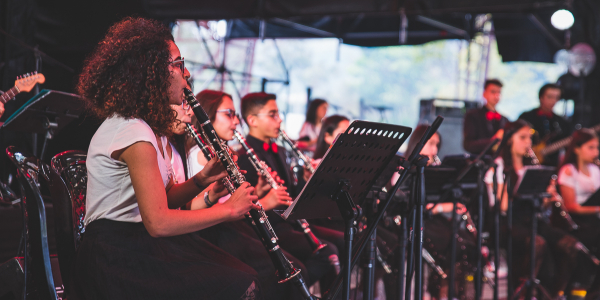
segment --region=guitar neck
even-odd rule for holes
[[[2,101],[2,103],[6,103],[7,102],[11,99],[15,97],[19,92],[17,88],[16,87],[12,87],[12,88],[5,92],[4,94],[0,95],[0,101]]]
[[[541,151],[541,155],[545,156],[549,155],[561,149],[566,147],[571,141],[573,137],[568,137],[566,138],[556,142],[549,145]],[[600,124],[598,124],[593,127],[589,128],[596,132],[600,131]]]

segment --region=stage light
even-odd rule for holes
[[[216,31],[217,35],[222,39],[227,36],[227,21],[225,20],[220,20],[217,22]]]
[[[572,13],[568,10],[564,9],[560,9],[553,13],[551,17],[551,23],[556,29],[561,30],[566,30],[570,28],[571,28],[574,23],[574,17]]]

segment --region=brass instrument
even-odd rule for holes
[[[185,98],[201,125],[201,132],[203,139],[193,130],[190,133],[199,145],[208,161],[213,157],[217,157],[226,168],[228,175],[228,179],[231,184],[226,186],[229,192],[233,193],[245,180],[230,154],[229,149],[218,136],[210,121],[208,116],[196,99],[193,93],[188,88],[184,89]],[[298,288],[303,298],[310,300],[317,299],[309,293],[308,287],[301,274],[299,269],[294,268],[292,264],[287,258],[278,244],[278,239],[264,211],[261,206],[260,210],[251,209],[246,217],[252,224],[254,229],[268,252],[271,259],[277,270],[277,274],[280,278],[279,283],[290,281]],[[260,207],[260,202],[256,204]]]
[[[265,162],[259,159],[253,149],[248,145],[246,140],[242,134],[236,130],[234,132],[234,136],[240,143],[242,147],[246,150],[249,159],[251,163],[257,172],[266,179],[270,186],[274,189],[280,188],[280,186],[270,173],[267,166]],[[309,223],[304,219],[295,220],[301,227],[313,250],[313,254],[319,253],[318,252],[327,246],[327,244],[322,243],[314,234],[311,229]]]

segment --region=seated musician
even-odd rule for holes
[[[321,128],[316,143],[316,149],[313,155],[314,160],[321,159],[325,154],[338,135],[346,131],[350,124],[349,119],[343,116],[339,115],[332,115],[323,120]]]
[[[590,206],[585,205],[587,200],[600,188],[600,169],[595,163],[598,158],[599,139],[595,132],[590,129],[580,129],[573,134],[571,143],[568,147],[559,175],[558,182],[561,194],[564,200],[565,207],[579,228],[571,233],[589,248],[592,253],[597,256],[600,255],[600,206],[597,204]],[[594,295],[590,295],[597,297],[600,287],[600,277],[597,273],[596,281],[593,285]]]
[[[313,99],[310,103],[306,112],[306,117],[305,121],[302,126],[299,134],[299,138],[298,147],[309,150],[314,151],[318,138],[321,128],[323,119],[327,113],[328,107],[328,102],[322,99]]]
[[[171,135],[175,116],[169,104],[181,105],[184,100],[184,90],[189,73],[168,28],[157,21],[140,18],[126,18],[110,28],[106,36],[86,61],[77,86],[78,93],[87,101],[91,111],[104,121],[93,137],[88,151],[87,162],[88,178],[85,221],[86,227],[75,259],[73,279],[75,298],[88,299],[233,299],[262,298],[256,272],[250,267],[201,238],[187,234],[219,223],[240,218],[252,208],[256,208],[254,190],[249,184],[245,184],[223,205],[209,209],[190,211],[172,209],[189,201],[211,183],[227,176],[223,166],[216,160],[211,161],[203,171],[184,182],[174,183],[171,165],[166,152],[167,136]]]
[[[448,203],[427,204],[426,208],[431,212],[431,218],[425,219],[424,230],[424,246],[434,257],[447,274],[449,272],[450,262],[452,227],[451,219],[453,207],[453,203],[447,202]],[[473,266],[475,262],[475,257],[473,254],[475,250],[475,236],[465,230],[458,231],[460,237],[457,247],[457,262],[465,262]],[[441,143],[441,135],[437,131],[427,142],[422,149],[420,154],[429,157],[428,166],[435,166],[439,164],[439,160],[437,156]],[[435,299],[440,299],[447,298],[447,290],[448,284],[447,280],[442,280],[437,273],[431,272],[428,290]],[[427,129],[428,125],[419,125],[414,130],[410,137],[407,147],[406,156],[411,153]],[[469,267],[462,269],[460,267],[456,269],[457,274],[456,291],[461,295],[466,295],[466,290],[459,288],[464,287],[465,282],[462,279],[466,276],[457,276],[463,272],[470,272]],[[457,211],[457,216],[460,217],[468,211],[462,203],[458,202],[456,207]]]
[[[562,230],[551,226],[546,222],[539,220],[536,240],[536,270],[542,284],[553,297],[561,296],[571,282],[571,293],[570,298],[575,298],[590,287],[591,264],[587,257],[577,249],[578,240]],[[527,156],[528,150],[531,146],[531,126],[523,120],[509,123],[504,127],[504,131],[507,135],[505,145],[499,149],[500,155],[495,161],[498,166],[496,176],[498,186],[497,195],[500,200],[501,212],[507,212],[509,197],[505,183],[510,180],[510,185],[514,186],[525,171],[524,166],[532,164],[532,158]],[[529,276],[529,239],[532,227],[531,212],[531,203],[523,200],[515,199],[512,204],[513,228],[512,233],[514,258],[513,263],[513,272],[515,279]],[[492,190],[493,176],[493,168],[486,173],[485,180],[489,190]],[[555,188],[551,184],[548,188],[549,193],[556,194]],[[506,181],[502,175],[506,173]]]
[[[483,98],[486,100],[486,104],[481,108],[471,110],[465,114],[463,128],[463,146],[466,151],[473,154],[478,154],[483,151],[488,144],[495,138],[502,138],[504,124],[508,123],[508,119],[497,112],[496,107],[500,100],[502,84],[498,79],[490,79],[485,81],[484,86]]]
[[[249,224],[244,220],[226,222],[215,225],[197,232],[198,235],[250,266],[257,271],[264,299],[302,299],[292,282],[280,284],[275,267],[262,243]],[[198,155],[186,158],[185,141],[186,128],[185,123],[191,123],[193,114],[185,101],[183,105],[170,105],[177,114],[177,119],[181,122],[176,122],[173,128],[172,147],[167,147],[167,152],[171,157],[175,182],[184,182],[186,178],[196,173],[194,168],[202,170],[207,161],[203,158],[202,164],[198,164]],[[228,192],[222,184],[217,181],[211,185],[185,206],[194,209],[203,209],[217,205],[216,201],[223,202],[230,198]],[[209,91],[209,93],[201,93],[197,98],[202,106],[213,114],[209,114],[209,118],[213,118],[215,113],[210,101],[223,102],[219,97],[201,97],[215,93],[219,95],[227,95],[221,92]],[[226,137],[227,133],[223,134],[223,128],[230,128],[222,125],[233,119],[227,117],[224,121],[217,117],[212,123],[217,132]],[[305,267],[298,260],[285,252],[286,257],[293,262],[294,266],[301,269]],[[193,167],[190,173],[186,174],[187,164]],[[270,205],[263,200],[263,205]],[[233,103],[224,103],[229,106]],[[220,197],[224,201],[219,201]]]
[[[555,84],[546,84],[539,90],[539,98],[540,106],[530,111],[524,113],[518,118],[524,120],[530,123],[536,132],[533,143],[535,145],[542,143],[546,145],[558,140],[566,137],[571,134],[571,126],[567,121],[553,112],[553,108],[561,97],[561,90],[559,86]],[[546,157],[541,157],[543,165],[553,166],[557,166],[559,161],[559,156],[557,152]]]
[[[261,92],[247,94],[241,100],[242,116],[250,131],[246,137],[248,146],[253,149],[259,159],[265,162],[280,177],[290,194],[294,195],[300,191],[292,183],[291,169],[287,162],[287,152],[284,147],[280,147],[273,141],[278,137],[282,120],[280,116],[275,95]],[[336,272],[338,249],[335,242],[320,238],[322,242],[329,245],[313,256],[313,250],[301,229],[283,220],[277,213],[267,212],[268,216],[279,238],[281,247],[304,262],[308,269],[310,281],[314,282],[323,278],[326,281],[321,281],[321,286],[328,286]],[[238,163],[241,169],[247,171],[246,178],[250,183],[257,184],[260,177],[252,165],[245,151],[240,151]],[[336,232],[337,239],[343,240],[343,233]],[[316,228],[310,227],[317,233]],[[334,256],[336,261],[331,260]]]
[[[200,104],[206,111],[219,137],[226,141],[231,141],[234,137],[234,132],[240,123],[233,101],[230,95],[223,92],[211,90],[206,90],[199,92],[196,98]],[[263,208],[268,211],[274,208],[283,205],[288,207],[292,200],[285,188],[275,190],[271,188],[261,176],[257,181],[257,195]],[[186,152],[189,154],[187,164],[189,174],[195,174],[203,169],[207,162],[206,158],[194,140],[188,136],[186,140]],[[216,203],[219,199],[221,195],[214,195],[211,189],[207,196],[201,195],[189,203],[192,210],[206,206],[206,200],[210,203]],[[198,129],[200,125],[194,115],[192,124]],[[277,172],[273,172],[273,176],[277,176]]]

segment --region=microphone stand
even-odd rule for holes
[[[477,181],[478,189],[478,216],[479,214],[477,225],[477,257],[476,288],[476,292],[475,299],[480,299],[481,294],[482,264],[482,255],[481,253],[482,241],[483,213],[482,204],[483,206],[483,171],[486,167],[482,158],[489,150],[500,141],[496,138],[492,140],[478,156],[461,170],[454,181],[453,186],[459,186],[459,182],[464,178],[473,167],[477,167],[478,169]],[[450,261],[448,299],[454,299],[454,294],[455,267],[456,261],[456,237],[457,233],[456,222],[456,206],[457,200],[454,198],[453,221],[453,235],[451,241],[451,253]],[[449,189],[442,199],[447,199],[453,189]],[[497,277],[496,282],[495,286],[497,286]],[[444,202],[443,200],[439,202]]]

